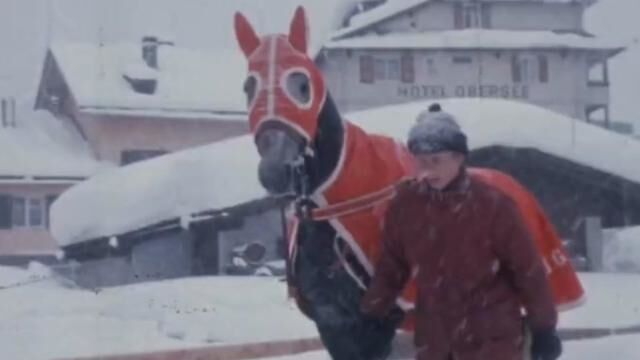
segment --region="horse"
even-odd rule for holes
[[[250,127],[260,159],[258,174],[261,185],[272,195],[294,194],[295,199],[288,233],[287,280],[290,292],[302,313],[314,321],[322,342],[334,360],[371,360],[386,359],[390,353],[392,341],[399,327],[412,331],[412,305],[415,294],[415,284],[409,284],[393,310],[384,318],[369,317],[360,311],[360,301],[372,279],[377,259],[382,256],[380,243],[384,216],[388,202],[394,196],[396,183],[413,175],[415,170],[413,159],[404,145],[388,137],[368,133],[342,117],[328,90],[321,72],[307,53],[309,31],[304,9],[300,6],[293,16],[288,34],[270,34],[259,37],[247,19],[240,13],[235,13],[234,28],[237,41],[248,62],[248,74],[244,83]],[[496,185],[512,196],[529,220],[528,224],[535,227],[540,218],[548,223],[535,199],[511,177],[498,171],[485,169],[470,169],[471,176],[476,176]],[[565,263],[549,274],[562,274],[562,279],[553,285],[557,303],[565,303],[581,297],[582,289],[572,268]],[[535,235],[537,243],[544,254],[561,249],[560,240],[546,230]]]

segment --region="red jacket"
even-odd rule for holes
[[[417,347],[426,347],[434,360],[452,352],[460,354],[489,342],[494,343],[501,341],[509,348],[495,348],[496,354],[483,354],[489,358],[502,358],[497,353],[518,352],[522,335],[521,306],[526,310],[529,324],[533,329],[547,329],[556,327],[557,315],[552,294],[541,258],[514,202],[499,190],[465,174],[454,183],[454,188],[444,192],[435,191],[414,180],[407,181],[398,186],[397,196],[391,201],[385,219],[382,255],[377,264],[374,279],[363,300],[363,308],[366,312],[383,314],[390,308],[408,281],[413,277],[417,286],[415,338]]]

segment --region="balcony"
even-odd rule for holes
[[[585,99],[585,103],[588,105],[608,105],[610,100],[609,84],[602,82],[594,82],[592,81],[588,83]]]

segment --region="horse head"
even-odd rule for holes
[[[289,34],[270,34],[259,37],[247,19],[240,12],[235,15],[235,30],[237,41],[248,62],[248,74],[244,83],[250,126],[261,159],[258,171],[261,184],[272,194],[281,194],[300,191],[296,185],[296,168],[302,168],[316,186],[324,177],[328,177],[338,152],[342,139],[341,120],[329,96],[323,75],[307,52],[308,46],[308,24],[303,7],[298,7],[291,22]]]

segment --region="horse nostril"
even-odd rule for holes
[[[260,162],[258,171],[259,181],[266,190],[273,194],[281,194],[287,192],[291,186],[290,167],[276,163],[264,160]]]

